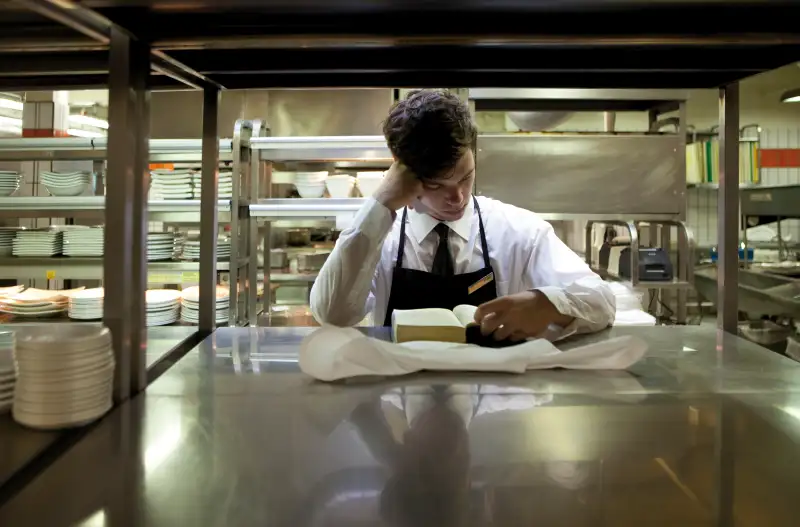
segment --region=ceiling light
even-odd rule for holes
[[[800,102],[800,89],[795,89],[784,92],[781,97],[781,102],[788,103]]]
[[[105,129],[109,129],[109,123],[105,120],[101,119],[80,114],[74,114],[69,116],[69,122],[77,123],[100,128]]]
[[[0,108],[3,108],[22,111],[24,104],[20,101],[13,100],[2,98],[0,98]]]
[[[68,135],[76,137],[94,138],[101,137],[105,137],[105,134],[98,132],[90,131],[79,129],[68,129],[67,131]]]

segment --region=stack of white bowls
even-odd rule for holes
[[[104,287],[88,289],[74,293],[69,297],[68,304],[68,318],[75,320],[99,320],[103,318]]]
[[[83,171],[61,172],[56,172],[40,171],[41,181],[49,193],[53,196],[77,196],[83,194],[90,182],[92,176],[88,173]]]
[[[193,286],[182,291],[181,310],[181,321],[186,323],[195,325],[199,323],[199,286]],[[228,287],[217,286],[215,293],[216,297],[215,310],[215,320],[218,325],[228,321],[230,300]]]
[[[357,185],[360,192],[363,197],[371,197],[377,190],[381,183],[384,176],[384,172],[374,171],[370,171],[366,172],[357,172]]]
[[[18,423],[32,428],[47,429],[67,428],[85,425],[104,415],[112,406],[112,390],[115,364],[112,349],[110,331],[106,328],[84,325],[59,325],[57,329],[46,326],[27,327],[18,332],[15,354],[17,381],[14,394],[13,417]]]
[[[326,181],[326,187],[331,198],[349,198],[355,185],[355,178],[348,175],[334,175],[328,177]]]
[[[13,397],[16,380],[16,374],[13,357],[15,344],[14,332],[0,332],[0,415],[11,409],[13,402]]]
[[[15,193],[19,188],[22,177],[22,175],[15,171],[0,170],[0,196],[7,197]]]
[[[181,291],[165,289],[146,290],[146,327],[168,325],[177,321],[179,317],[181,296]]]
[[[327,170],[319,172],[295,172],[295,185],[301,198],[319,198],[323,196],[325,191],[328,174]]]

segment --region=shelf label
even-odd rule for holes
[[[52,280],[56,278],[56,271],[52,270],[48,270],[47,272],[46,270],[46,279],[48,280]]]
[[[199,272],[182,272],[181,283],[198,283],[200,276]]]

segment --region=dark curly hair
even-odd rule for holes
[[[406,98],[396,103],[392,108],[383,124],[383,132],[389,147],[396,159],[405,165],[421,179],[436,179],[453,169],[468,147],[475,152],[477,137],[477,128],[471,116],[468,106],[455,95],[445,91],[433,90],[416,90],[410,92]]]

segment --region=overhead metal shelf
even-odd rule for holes
[[[43,161],[66,160],[106,160],[107,137],[102,138],[8,138],[0,139],[0,161]],[[201,139],[154,139],[149,142],[150,160],[154,162],[200,162],[202,149]],[[220,161],[232,161],[232,153],[233,143],[231,139],[221,139],[220,144]]]
[[[11,278],[20,280],[41,279],[103,280],[103,257],[91,258],[58,256],[49,258],[11,257],[0,258],[0,278]],[[148,282],[161,284],[170,283],[198,283],[199,262],[186,261],[170,261],[166,262],[148,262]],[[217,262],[217,271],[227,271],[229,267],[229,262]]]
[[[261,159],[267,161],[305,161],[328,162],[369,162],[392,163],[392,156],[383,136],[337,136],[333,137],[320,136],[316,137],[267,137],[251,138],[250,147],[254,150],[258,151]]]
[[[0,217],[9,218],[45,218],[50,217],[73,218],[103,218],[105,210],[105,196],[99,196],[55,197],[51,196],[35,197],[13,197],[0,197]],[[199,221],[200,209],[200,200],[150,200],[148,204],[148,213],[151,218],[166,221],[186,222]],[[220,214],[220,221],[229,221],[230,213],[230,201],[221,199],[218,203],[218,210]]]

